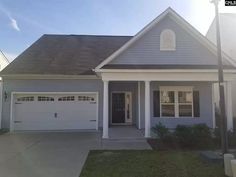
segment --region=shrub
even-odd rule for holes
[[[168,146],[169,147],[173,148],[177,148],[182,147],[180,148],[200,149],[208,149],[213,147],[214,143],[210,128],[207,125],[203,124],[198,124],[191,126],[181,125],[177,125],[177,126],[174,132],[170,132],[168,128],[159,122],[153,129],[153,132],[157,135],[160,140],[159,142]],[[234,143],[236,145],[236,134],[231,134],[233,140],[234,137],[235,139]]]
[[[194,141],[194,146],[198,148],[208,148],[213,147],[213,140],[211,132],[209,127],[205,124],[196,124],[198,125],[193,125],[192,128],[192,136],[194,137],[192,137]]]
[[[165,126],[160,122],[156,125],[155,124],[155,128],[154,126],[153,129],[154,133],[159,137],[157,138],[163,139],[166,135],[170,133],[167,127]]]
[[[232,131],[229,131],[227,132],[228,136],[228,141],[229,147],[234,147],[235,149],[236,145],[236,133]]]
[[[160,122],[154,127],[153,128],[153,132],[157,135],[161,142],[166,144],[171,145],[175,144],[175,139],[176,139],[173,133],[170,132],[169,129]]]
[[[228,140],[228,144],[230,148],[235,148],[236,146],[236,132],[234,131],[235,132],[231,131],[228,131],[227,134]],[[216,146],[220,147],[221,145],[221,135],[220,128],[215,128],[214,131],[214,142]]]
[[[213,140],[211,134],[211,132],[208,126],[204,124],[199,124],[191,126],[179,125],[176,127],[175,134],[177,138],[180,145],[181,146],[185,148],[203,149],[212,147],[213,145]]]
[[[189,126],[181,125],[177,125],[176,129],[175,130],[175,134],[177,138],[178,143],[183,147],[192,147],[194,142],[193,140],[192,133],[192,128]]]

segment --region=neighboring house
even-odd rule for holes
[[[8,59],[7,58],[1,50],[0,51],[0,71],[4,69],[9,63]]]
[[[222,50],[228,55],[232,58],[233,58],[235,63],[236,63],[236,39],[235,35],[236,27],[236,14],[234,13],[221,13],[219,16],[220,26],[221,42]],[[206,35],[207,38],[215,44],[216,44],[216,28],[215,19],[214,19]],[[235,81],[233,82],[232,83],[232,89],[233,95],[232,99],[233,103],[233,116],[236,117],[236,81]],[[217,107],[219,107],[219,98],[218,94],[216,94],[215,97]],[[217,93],[218,93],[218,85],[215,86],[216,92]]]
[[[6,57],[0,49],[0,71],[6,67],[9,63],[8,59]],[[0,114],[1,114],[2,106],[2,78],[0,78]],[[1,128],[1,115],[0,116],[0,130]]]
[[[78,35],[44,35],[17,58],[0,73],[3,78],[3,92],[7,92],[7,97],[4,101],[2,126],[12,131],[23,130],[50,130],[97,129],[102,128],[103,138],[108,138],[110,126],[121,125],[119,126],[132,125],[145,131],[145,138],[150,136],[151,127],[160,122],[170,128],[174,128],[179,124],[189,125],[204,123],[213,129],[215,124],[213,84],[217,81],[217,66],[216,47],[174,11],[170,7],[134,36],[100,36]],[[228,83],[235,79],[236,70],[230,58],[223,55],[226,82]],[[229,91],[227,98],[228,129],[232,128],[232,117],[231,96]],[[226,86],[230,91],[230,83]]]

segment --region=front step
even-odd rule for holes
[[[106,150],[151,150],[151,148],[149,144],[147,142],[145,138],[131,138],[126,137],[128,138],[116,138],[102,139],[101,142],[101,149]]]
[[[121,137],[123,138],[114,138],[102,139],[103,142],[146,142],[146,139],[143,137],[144,138],[140,137],[141,138],[134,137],[136,138],[132,137],[123,137],[125,138]]]

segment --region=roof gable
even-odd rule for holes
[[[180,26],[187,32],[197,41],[203,46],[210,52],[215,55],[216,55],[216,46],[214,45],[209,41],[198,31],[194,28],[187,22],[181,17],[173,10],[173,9],[169,8],[165,11],[150,23],[145,27],[131,39],[115,52],[105,60],[98,65],[95,69],[95,71],[100,69],[104,66],[108,64],[111,64],[114,59],[121,55],[133,45],[136,43],[145,35],[158,25],[164,19],[169,17],[170,18],[177,24]],[[227,56],[223,54],[226,63],[228,63],[233,64],[232,60]]]

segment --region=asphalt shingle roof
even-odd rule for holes
[[[94,73],[92,70],[105,59],[127,42],[132,36],[104,36],[82,35],[44,35],[34,43],[20,55],[1,72],[1,75],[10,74],[34,74],[57,75],[93,75]]]

